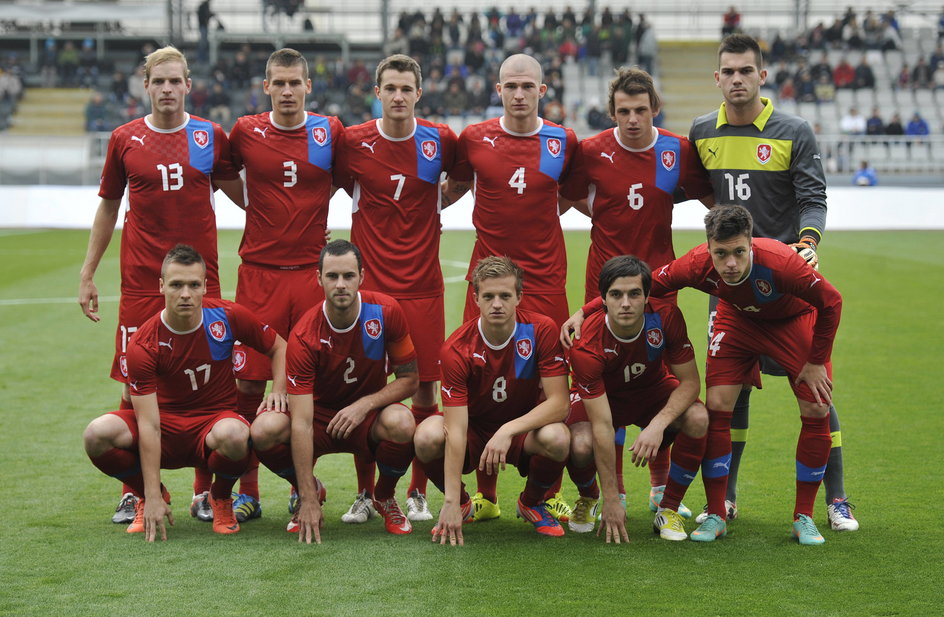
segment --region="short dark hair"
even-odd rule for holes
[[[651,269],[645,261],[633,255],[624,255],[610,258],[602,267],[598,280],[600,295],[604,297],[617,278],[640,276],[644,293],[647,297],[650,293],[652,281],[652,274]]]
[[[352,243],[346,240],[340,239],[332,241],[325,246],[320,253],[318,266],[319,270],[323,270],[324,259],[327,255],[336,256],[342,256],[352,252],[355,255],[358,271],[362,270],[362,259],[360,250]]]
[[[648,72],[635,67],[631,68],[622,67],[616,70],[616,77],[609,82],[608,95],[608,108],[611,117],[615,117],[615,92],[622,92],[628,95],[648,94],[651,108],[654,114],[661,108],[661,100],[656,90],[652,77]]]
[[[204,260],[198,251],[189,245],[183,244],[176,244],[166,255],[163,261],[161,269],[161,277],[163,278],[165,274],[167,266],[172,263],[180,264],[186,266],[199,263],[206,271],[206,265]]]
[[[501,278],[507,276],[514,276],[516,280],[515,285],[516,292],[520,295],[523,289],[523,270],[512,260],[506,256],[490,256],[480,259],[477,263],[473,271],[472,278],[473,289],[477,294],[479,290],[479,285],[482,280],[493,278]]]
[[[377,86],[380,87],[383,72],[387,70],[393,70],[397,72],[410,72],[414,75],[417,89],[422,89],[422,74],[420,66],[416,60],[409,56],[402,54],[394,54],[382,60],[378,65],[375,74],[375,81]]]
[[[705,217],[706,233],[708,240],[723,242],[735,237],[744,235],[751,238],[753,229],[753,220],[751,214],[745,207],[735,204],[725,204],[713,207]]]
[[[271,67],[275,66],[286,67],[292,67],[297,65],[301,65],[303,70],[303,80],[309,79],[309,70],[307,61],[303,55],[295,49],[289,48],[282,48],[272,53],[269,57],[267,61],[265,70],[266,80],[271,79]]]
[[[735,33],[727,36],[723,39],[719,47],[718,56],[720,65],[720,58],[722,53],[744,53],[749,51],[754,53],[758,70],[764,68],[764,60],[762,52],[759,45],[755,39],[747,34],[739,33]]]

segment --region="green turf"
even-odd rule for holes
[[[165,473],[178,519],[167,543],[150,546],[108,521],[118,496],[117,483],[94,469],[81,450],[81,432],[91,418],[117,405],[118,386],[106,378],[112,350],[117,302],[103,301],[101,324],[86,321],[73,300],[88,235],[83,231],[0,232],[0,500],[0,615],[525,615],[655,614],[670,615],[939,615],[943,595],[938,588],[944,551],[937,514],[942,502],[938,440],[943,430],[939,320],[944,286],[944,234],[937,232],[831,232],[820,250],[824,273],[845,294],[844,314],[834,355],[835,397],[843,420],[847,487],[863,527],[858,533],[829,532],[821,500],[815,517],[828,542],[822,547],[798,547],[789,537],[798,413],[785,380],[768,378],[767,388],[755,394],[750,438],[741,475],[739,505],[743,517],[731,525],[729,537],[712,545],[662,542],[652,535],[646,501],[647,472],[628,468],[630,546],[608,546],[594,535],[567,534],[563,539],[542,539],[514,517],[514,498],[523,481],[511,472],[500,480],[501,520],[466,527],[467,546],[459,550],[429,543],[431,523],[418,523],[412,537],[388,537],[377,519],[363,526],[345,526],[338,520],[355,493],[350,455],[326,456],[317,467],[329,490],[323,546],[300,546],[285,532],[287,487],[267,471],[261,472],[264,518],[246,524],[236,537],[219,537],[187,515],[192,475],[186,470]],[[471,248],[471,233],[445,233],[442,254],[447,285],[448,327],[458,324],[465,288],[461,280]],[[705,299],[697,293],[683,293],[681,301],[699,357],[704,355]],[[581,302],[586,234],[568,233],[572,307]],[[220,244],[224,291],[234,290],[238,233],[223,232]],[[117,242],[113,243],[96,277],[102,297],[117,297]],[[679,233],[676,245],[681,252],[702,240],[698,233]],[[699,480],[685,501],[695,510],[705,502]],[[565,480],[565,495],[575,497],[574,487]],[[432,495],[434,512],[442,498]]]

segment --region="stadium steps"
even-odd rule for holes
[[[85,108],[90,96],[90,90],[77,88],[29,88],[24,91],[24,96],[11,120],[11,125],[7,133],[21,135],[85,135]]]
[[[665,119],[664,128],[682,135],[687,135],[693,119],[718,107],[721,100],[720,92],[715,85],[713,75],[717,67],[717,42],[701,42],[669,41],[660,43],[659,52],[660,81]]]

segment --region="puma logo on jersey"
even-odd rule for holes
[[[483,363],[486,363],[486,359],[484,353],[484,352],[481,354],[473,352],[472,357],[473,359],[477,358],[481,359]]]
[[[565,361],[563,357],[561,356],[555,356],[554,359],[556,361],[563,362]]]
[[[614,161],[615,151],[609,154],[602,152],[600,152],[600,156],[607,159],[612,163],[614,163]]]
[[[583,390],[589,394],[590,392],[590,390],[588,386],[586,386],[583,384],[577,383],[578,387]]]
[[[495,146],[495,141],[497,140],[499,136],[497,136],[492,138],[486,137],[488,136],[483,136],[483,141],[488,142],[493,148],[497,146]]]
[[[706,282],[713,284],[716,288],[719,288],[719,282],[716,280],[706,277]]]
[[[666,265],[661,268],[659,272],[659,276],[667,276],[668,272],[668,265]]]
[[[320,343],[327,345],[330,349],[334,349],[331,341],[331,337],[329,335],[328,339],[320,339]]]
[[[706,148],[711,155],[715,157],[717,157],[717,149]]]
[[[266,133],[269,127],[267,127],[263,129],[259,127],[254,127],[254,132],[261,134],[263,138],[266,138]]]
[[[287,375],[287,378],[291,383],[293,387],[297,387],[297,376],[295,376]]]
[[[617,350],[615,349],[608,348],[604,348],[604,354],[609,353],[611,353],[615,355],[619,355]]]
[[[131,138],[132,141],[138,141],[143,147],[144,145],[144,139],[147,135],[143,135],[140,137],[132,135]]]
[[[376,139],[375,141],[371,143],[367,143],[366,141],[362,141],[361,146],[367,148],[371,151],[372,155],[374,152],[374,147],[376,143]]]
[[[165,342],[163,341],[159,341],[158,343],[159,347],[163,346],[173,350],[172,345],[172,339],[169,339],[169,340]]]
[[[129,386],[136,391],[139,389],[136,381],[131,381],[130,383],[129,381]]]
[[[446,394],[447,396],[451,397],[452,395],[451,390],[454,388],[446,388],[445,386],[441,386],[441,388],[442,392]]]
[[[814,280],[811,282],[810,287],[811,288],[816,285],[816,284],[822,280],[821,278],[817,277],[814,276]]]

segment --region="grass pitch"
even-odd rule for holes
[[[477,615],[773,615],[939,615],[943,546],[935,514],[941,500],[939,436],[944,428],[939,324],[944,285],[944,234],[937,232],[830,232],[821,250],[822,271],[845,295],[844,313],[834,353],[835,398],[842,419],[847,489],[863,527],[856,533],[829,532],[821,499],[815,517],[828,542],[823,547],[799,547],[790,537],[797,417],[796,404],[784,379],[767,378],[765,390],[754,393],[750,437],[739,482],[741,519],[730,525],[728,537],[711,545],[663,542],[652,534],[646,501],[648,472],[627,467],[630,545],[606,545],[593,534],[541,538],[514,516],[514,500],[524,481],[510,470],[499,479],[502,519],[467,527],[465,548],[439,547],[429,541],[432,522],[416,524],[413,536],[389,537],[377,519],[356,527],[339,522],[356,491],[350,455],[331,455],[318,462],[318,473],[329,489],[322,546],[301,546],[285,533],[287,485],[264,469],[260,475],[264,514],[233,537],[222,537],[187,515],[192,477],[189,469],[165,473],[177,518],[168,542],[149,545],[108,521],[118,496],[118,483],[97,471],[82,453],[81,432],[90,419],[117,406],[119,389],[107,376],[112,351],[118,292],[118,241],[113,242],[95,278],[103,299],[101,324],[87,322],[74,301],[88,234],[83,231],[0,231],[0,498],[0,615]],[[471,249],[472,234],[448,231],[442,243],[448,328],[458,326],[465,289],[462,279]],[[587,234],[571,231],[568,238],[572,309],[582,301]],[[687,291],[680,299],[699,358],[704,358],[705,296]],[[224,293],[234,291],[239,233],[222,232],[220,248]],[[705,502],[700,481],[694,482],[685,501],[695,511]],[[676,234],[679,255],[702,240],[700,233]],[[577,491],[565,477],[564,494],[573,499]],[[431,505],[437,513],[441,497],[431,492]]]

